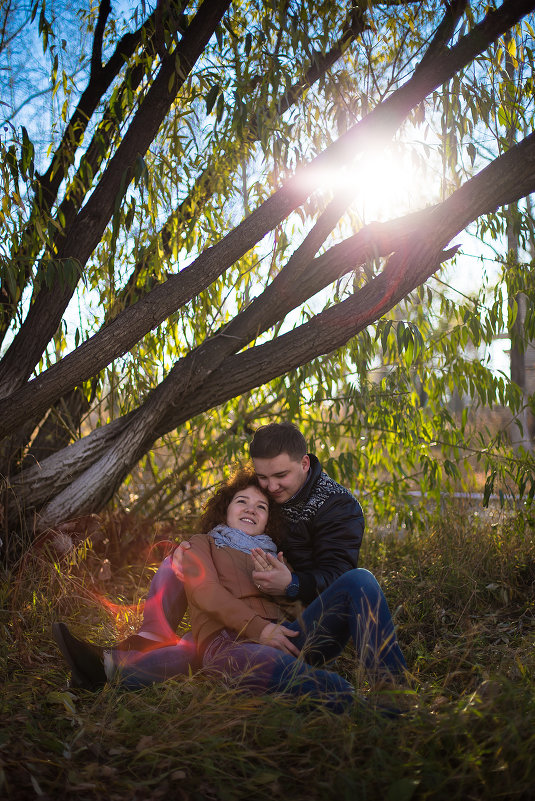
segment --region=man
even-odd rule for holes
[[[282,545],[283,554],[296,571],[291,573],[283,563],[267,556],[273,570],[253,573],[253,578],[267,594],[285,594],[289,597],[299,599],[308,604],[340,575],[348,570],[356,567],[364,529],[364,518],[360,505],[351,493],[336,482],[323,471],[317,457],[307,452],[305,440],[300,431],[290,423],[274,423],[257,429],[250,446],[250,453],[260,484],[281,508],[285,529]]]
[[[356,567],[364,529],[364,518],[360,505],[353,495],[324,472],[316,456],[307,452],[305,438],[292,423],[272,423],[257,430],[250,444],[250,454],[261,485],[280,507],[284,526],[282,549],[278,559],[256,548],[253,578],[258,587],[268,594],[279,595],[309,603],[343,573]],[[100,686],[119,670],[122,685],[133,689],[176,675],[186,673],[195,661],[195,650],[191,640],[186,637],[180,640],[175,632],[185,612],[187,603],[182,580],[182,554],[190,545],[184,542],[162,564],[153,578],[145,606],[143,622],[139,632],[105,652],[72,636],[64,623],[53,624],[53,635],[63,655],[71,667],[73,685],[89,688]],[[163,647],[170,647],[169,659],[165,660],[165,674],[161,673],[162,660],[154,652]],[[282,552],[294,569],[292,573],[282,561]]]

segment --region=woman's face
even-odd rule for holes
[[[252,536],[260,535],[264,533],[268,520],[269,506],[267,497],[261,490],[254,486],[249,486],[244,489],[237,492],[233,497],[227,509],[227,516],[226,521],[227,525],[233,528],[239,529]]]

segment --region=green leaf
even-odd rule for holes
[[[518,304],[516,298],[509,302],[508,311],[508,326],[509,330],[512,329],[516,321],[518,314]]]
[[[219,124],[223,116],[225,108],[225,100],[223,92],[219,96],[217,101],[216,112],[216,119]]]
[[[66,691],[63,692],[59,691],[52,691],[47,694],[46,701],[50,704],[58,704],[63,706],[69,715],[76,715],[76,710],[75,703],[76,697],[73,693]]]
[[[397,325],[396,334],[397,343],[398,351],[401,355],[406,346],[406,332],[407,330],[403,321],[398,321]]]
[[[475,159],[477,153],[475,145],[471,142],[467,144],[467,151],[471,162],[471,166],[473,167]]]
[[[25,174],[33,171],[34,146],[29,137],[26,127],[21,125],[22,137],[21,167],[21,171]]]
[[[453,478],[460,478],[460,473],[457,465],[449,460],[447,458],[444,462],[444,469],[447,475]]]
[[[145,160],[141,154],[139,154],[136,159],[134,167],[134,176],[136,185],[143,184],[148,190],[149,184],[149,172]],[[124,193],[124,175],[120,190],[117,196],[119,205],[119,207]],[[116,205],[115,211],[118,211],[118,206]]]
[[[381,344],[383,353],[386,353],[388,349],[388,337],[391,329],[393,325],[393,320],[387,320],[382,330],[381,335]]]
[[[48,261],[45,272],[45,283],[48,289],[52,289],[55,284],[57,273],[56,264],[52,259]]]
[[[495,469],[486,479],[483,497],[483,507],[487,508],[491,496],[493,492],[494,487],[494,483],[497,475],[497,471]]]
[[[5,277],[7,282],[8,288],[12,301],[18,301],[18,290],[15,270],[11,264],[7,264],[5,268]]]
[[[216,85],[212,86],[205,98],[206,104],[206,110],[207,114],[210,114],[213,108],[218,95],[220,91],[220,87],[217,83]]]

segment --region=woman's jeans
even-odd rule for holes
[[[131,637],[110,651],[112,670],[122,686],[128,689],[137,689],[179,675],[187,675],[190,671],[199,667],[199,660],[194,642],[190,632],[181,638],[177,636],[176,630],[182,620],[187,607],[187,598],[183,584],[176,576],[171,566],[171,557],[167,556],[162,562],[152,580],[147,598],[144,605],[143,620],[139,633],[146,636],[142,639],[137,636]]]
[[[233,633],[224,631],[211,642],[204,655],[203,666],[212,672],[229,677],[243,688],[256,693],[281,692],[297,695],[305,694],[326,700],[333,709],[346,707],[354,698],[352,685],[336,673],[325,669],[323,665],[340,654],[350,639],[366,669],[373,676],[401,674],[406,665],[398,643],[386,600],[374,576],[365,569],[354,569],[342,575],[304,610],[299,620],[283,625],[300,634],[292,640],[303,653],[298,659],[270,646],[235,639]],[[145,605],[143,623],[140,631],[155,639],[143,640],[143,650],[121,650],[120,646],[111,652],[114,665],[118,669],[122,686],[134,689],[180,675],[186,675],[199,664],[193,641],[189,635],[180,638],[174,633],[185,612],[187,600],[183,585],[174,574],[169,557],[163,561],[153,579]]]
[[[240,687],[256,694],[279,692],[295,696],[306,695],[310,698],[321,699],[334,711],[342,711],[350,706],[355,699],[353,686],[337,673],[323,668],[325,664],[339,655],[350,640],[354,643],[358,654],[369,675],[376,679],[402,674],[407,665],[398,643],[388,605],[376,579],[368,570],[354,569],[343,574],[306,608],[298,620],[283,625],[299,634],[294,638],[289,638],[301,651],[301,656],[296,658],[271,646],[238,640],[232,632],[224,631],[215,637],[206,650],[203,661],[204,667],[214,673],[225,676]]]

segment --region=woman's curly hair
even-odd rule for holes
[[[266,527],[266,532],[277,545],[280,540],[281,518],[278,508],[260,485],[259,481],[252,467],[239,468],[227,481],[222,483],[206,504],[198,524],[198,531],[205,534],[218,525],[226,522],[227,509],[235,494],[250,486],[254,486],[264,494],[268,502],[268,519]]]

